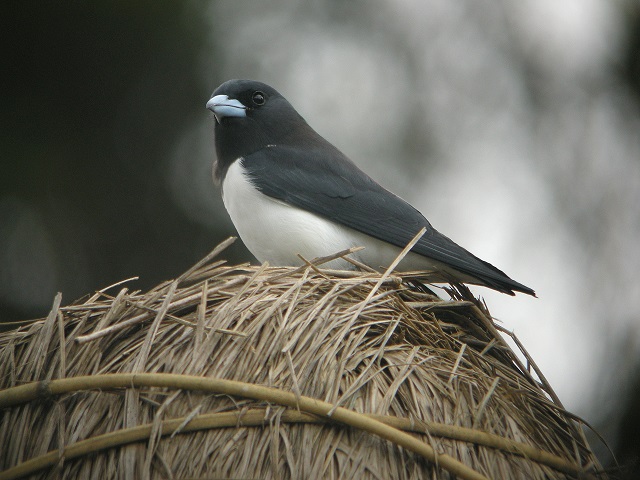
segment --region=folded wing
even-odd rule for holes
[[[458,271],[476,278],[486,285],[499,291],[513,295],[513,290],[535,296],[533,290],[511,279],[502,271],[475,256],[435,230],[420,212],[399,197],[384,189],[335,148],[299,148],[284,146],[270,146],[243,158],[242,162],[254,185],[264,194],[325,217],[331,220],[402,248],[425,226],[426,232],[411,251],[445,264]]]

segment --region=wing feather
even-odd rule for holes
[[[402,248],[407,245],[421,228],[426,227],[426,233],[414,247],[414,252],[445,264],[458,271],[478,279],[491,288],[513,295],[513,290],[535,295],[533,290],[511,279],[502,271],[475,256],[435,230],[422,214],[408,203],[379,185],[338,150],[334,148],[299,148],[283,146],[271,146],[243,158],[243,165],[255,186],[264,194],[325,217],[331,220]]]

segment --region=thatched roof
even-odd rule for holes
[[[439,299],[413,275],[366,272],[330,272],[312,264],[298,269],[226,265],[212,259],[222,248],[178,278],[146,292],[130,291],[120,283],[79,302],[62,308],[59,295],[48,317],[0,336],[0,440],[0,478],[15,478],[37,472],[52,478],[62,474],[74,478],[228,478],[594,478],[599,466],[573,417],[564,410],[540,373],[530,372],[503,340],[485,305],[462,286],[450,287],[451,300]]]

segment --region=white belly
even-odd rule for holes
[[[358,246],[366,248],[352,255],[355,259],[375,268],[388,267],[402,249],[331,221],[312,213],[289,205],[260,193],[250,182],[244,174],[240,161],[235,161],[230,167],[223,182],[222,189],[223,202],[242,240],[255,257],[261,262],[268,261],[271,265],[288,266],[303,264],[297,253],[309,260],[317,257],[330,255],[342,250]],[[434,263],[425,257],[411,253],[401,263],[401,270],[430,270],[435,267]],[[345,260],[337,260],[325,265],[332,268],[347,269],[354,268]]]

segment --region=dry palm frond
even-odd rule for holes
[[[597,476],[598,464],[573,417],[565,411],[540,373],[530,373],[500,336],[486,308],[462,286],[450,287],[451,301],[438,298],[412,274],[329,271],[314,260],[299,268],[231,266],[212,260],[226,244],[177,279],[143,293],[122,288],[114,297],[104,289],[82,302],[61,308],[59,295],[48,317],[0,336],[0,451],[0,478],[16,478],[36,472],[74,477],[187,478],[588,478]]]

